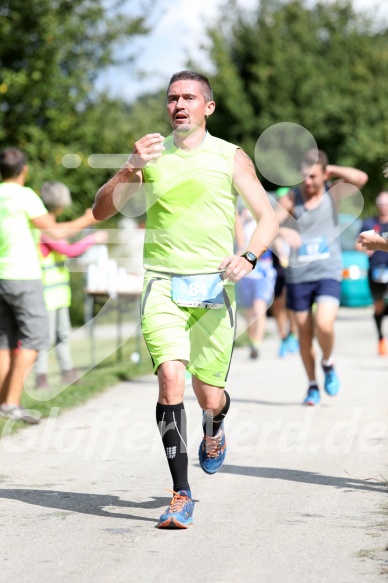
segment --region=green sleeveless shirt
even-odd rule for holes
[[[173,135],[168,136],[164,142],[165,150],[158,160],[149,162],[143,170],[143,189],[146,197],[147,217],[144,250],[144,265],[146,269],[162,272],[183,274],[216,272],[221,260],[226,256],[233,254],[233,246],[236,203],[237,197],[232,184],[234,158],[237,146],[206,133],[204,140],[197,148],[189,151],[181,150],[174,145]]]

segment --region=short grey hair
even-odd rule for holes
[[[169,82],[167,90],[167,95],[170,86],[177,81],[184,80],[195,81],[200,83],[201,87],[201,92],[204,97],[205,102],[213,101],[213,91],[208,78],[204,75],[200,73],[193,71],[184,70],[173,74]]]
[[[61,182],[51,181],[44,181],[41,187],[41,197],[45,206],[49,212],[54,212],[61,208],[69,207],[72,203],[70,191],[68,187]]]

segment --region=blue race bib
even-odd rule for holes
[[[303,263],[307,263],[311,261],[322,260],[330,258],[330,251],[328,247],[327,239],[323,236],[324,237],[318,237],[303,241],[303,243],[298,250],[298,262]]]
[[[173,275],[171,279],[171,288],[172,300],[178,305],[183,307],[206,308],[210,308],[215,309],[223,307],[224,303],[223,291],[224,287],[223,282],[223,274],[218,272],[217,273],[188,275]]]
[[[388,283],[388,267],[386,266],[379,266],[371,269],[371,278],[373,282],[380,283]]]

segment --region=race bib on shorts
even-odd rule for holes
[[[388,283],[388,267],[386,266],[379,266],[371,269],[371,278],[373,282],[380,283]]]
[[[330,251],[328,247],[327,239],[323,236],[309,239],[304,241],[298,250],[298,262],[303,263],[308,263],[312,261],[328,259],[330,256]]]
[[[212,273],[210,274],[180,275],[173,275],[171,279],[171,288],[172,300],[178,305],[183,307],[210,308],[214,309],[223,307],[224,303],[223,288],[223,273]]]

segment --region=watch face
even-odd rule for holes
[[[246,254],[246,258],[250,261],[256,261],[257,259],[257,258],[254,254],[254,253],[248,251]]]

